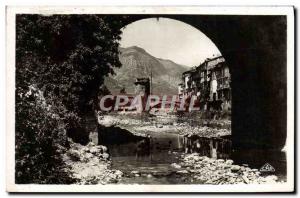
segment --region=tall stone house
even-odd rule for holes
[[[223,56],[219,56],[211,59],[206,59],[203,63],[198,66],[194,67],[190,70],[187,71],[182,74],[182,82],[178,86],[178,93],[179,97],[191,97],[192,95],[196,95],[200,104],[200,109],[206,110],[209,108],[215,108],[225,110],[231,110],[231,85],[230,87],[231,78],[230,71],[228,65],[227,65]]]

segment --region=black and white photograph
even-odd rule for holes
[[[11,192],[294,192],[294,66],[294,7],[279,7],[144,7],[18,7],[8,6],[6,18],[7,44],[7,94],[7,178],[6,189]]]

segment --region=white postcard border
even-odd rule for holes
[[[6,190],[10,192],[290,192],[294,191],[294,96],[294,34],[294,10],[292,6],[271,6],[267,7],[261,6],[242,7],[234,6],[219,7],[213,6],[190,7],[162,6],[109,6],[97,7],[47,6],[25,6],[21,7],[17,6],[6,7],[6,90],[6,136],[7,140],[6,151]],[[27,14],[43,14],[47,15],[54,14],[188,14],[211,15],[287,15],[287,105],[287,138],[286,143],[287,165],[287,183],[267,185],[263,184],[256,185],[252,184],[239,185],[241,184],[229,185],[135,185],[61,185],[15,184],[14,178],[15,174],[15,110],[15,35],[15,15],[20,13]]]

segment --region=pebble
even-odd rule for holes
[[[103,153],[102,156],[104,159],[108,159],[109,158],[109,154],[107,153]]]
[[[123,176],[123,172],[119,171],[121,170],[117,170],[116,169],[115,174],[117,177],[122,177]]]
[[[131,174],[138,174],[140,172],[138,171],[131,171]]]
[[[229,165],[232,165],[233,164],[233,160],[226,160],[226,162],[225,163]]]
[[[249,184],[250,182],[248,178],[246,177],[248,176],[242,175],[242,177],[246,184]]]
[[[177,171],[176,173],[182,174],[186,174],[190,173],[186,170],[179,170],[181,171]]]
[[[251,184],[272,183],[276,183],[278,179],[277,176],[273,175],[265,177],[260,176],[260,172],[256,169],[250,169],[247,165],[243,166],[235,165],[233,164],[233,160],[226,160],[219,159],[217,160],[211,159],[207,157],[203,157],[193,153],[194,154],[185,154],[181,156],[183,162],[179,164],[185,169],[175,172],[181,174],[190,174],[190,177],[200,181],[206,184]],[[201,158],[203,160],[197,160]]]
[[[236,172],[240,170],[242,168],[238,165],[232,165],[231,167],[231,171]]]
[[[150,173],[149,175],[148,173],[147,178],[152,178],[153,177]]]
[[[180,169],[181,167],[179,164],[173,163],[171,165],[173,168]]]
[[[90,149],[89,148],[90,153],[95,154],[100,153],[100,149],[93,147]]]

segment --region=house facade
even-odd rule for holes
[[[187,71],[182,74],[182,83],[178,87],[179,92],[178,93],[180,97],[190,97],[196,95],[199,102],[202,110],[212,109],[225,110],[231,110],[231,88],[230,84],[231,80],[230,71],[228,65],[227,65],[223,56],[220,56],[215,58],[205,60],[203,63],[198,66],[194,67],[190,70]]]

